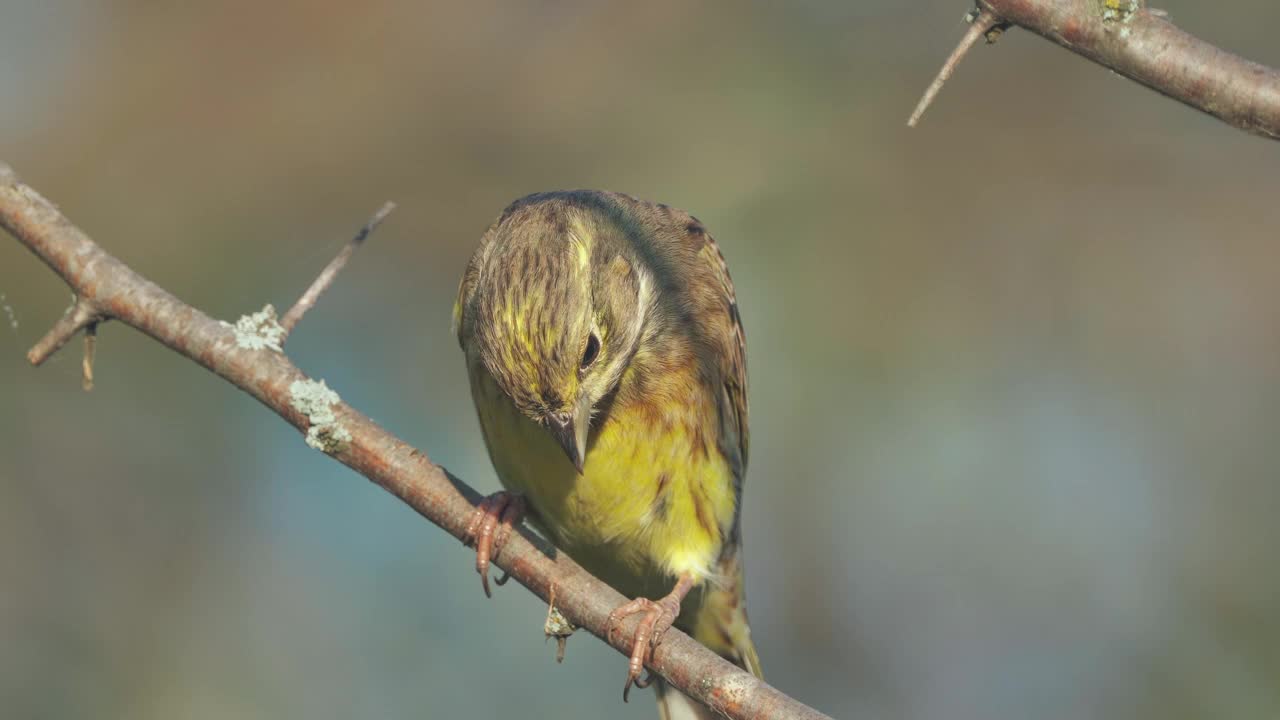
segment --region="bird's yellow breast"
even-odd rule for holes
[[[471,366],[472,389],[486,443],[501,482],[507,489],[526,495],[549,538],[590,571],[630,596],[650,593],[668,583],[669,578],[687,572],[699,580],[709,578],[733,519],[736,500],[731,469],[716,444],[717,409],[701,405],[695,396],[680,402],[623,402],[621,394],[593,423],[583,471],[580,476],[547,431],[520,413],[481,366]]]

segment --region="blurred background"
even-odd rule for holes
[[[620,190],[691,210],[718,238],[734,273],[750,343],[753,443],[744,514],[751,620],[769,681],[835,717],[920,719],[1273,718],[1280,716],[1280,442],[1280,156],[1275,145],[1226,127],[1019,30],[973,52],[915,131],[903,123],[962,30],[963,0],[746,2],[184,3],[7,0],[0,13],[0,156],[111,252],[177,295],[221,319],[292,301],[383,200],[400,205],[289,342],[290,356],[352,403],[484,492],[498,488],[474,421],[461,355],[447,325],[458,276],[484,229],[510,200],[533,191],[587,186]],[[68,305],[68,290],[11,238],[0,238],[0,708],[11,718],[657,717],[650,699],[620,703],[625,660],[585,634],[571,640],[563,666],[542,637],[544,605],[513,585],[484,600],[467,550],[360,477],[306,447],[295,431],[220,380],[121,325],[101,328],[95,391],[81,392],[76,348],[33,370],[22,356]],[[1264,0],[1163,3],[1184,28],[1254,60],[1280,66],[1280,5]]]

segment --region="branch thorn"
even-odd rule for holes
[[[77,298],[74,303],[44,336],[28,351],[27,358],[33,366],[39,366],[60,349],[77,333],[94,326],[106,318],[82,298]],[[92,343],[86,344],[86,352],[90,352]],[[86,367],[91,366],[92,360],[88,358]],[[87,376],[91,383],[91,367]]]
[[[908,127],[915,127],[940,90],[954,72],[959,63],[978,40],[985,37],[989,45],[1010,25],[1003,21],[989,10],[974,8],[965,18],[971,25],[927,89],[907,122]]]
[[[345,267],[354,253],[367,238],[396,207],[395,203],[388,201],[372,216],[324,269],[299,299],[286,313],[280,322],[286,333],[282,341],[287,338],[306,312],[314,306],[322,294],[331,286],[339,272]]]
[[[94,363],[98,322],[95,320],[86,326],[84,332],[84,350],[82,362],[82,387],[85,392],[93,391],[94,384]]]

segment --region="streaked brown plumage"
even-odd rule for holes
[[[740,503],[748,453],[745,341],[733,287],[720,249],[698,220],[682,211],[615,193],[575,191],[532,195],[512,203],[485,234],[464,275],[455,312],[456,329],[464,351],[486,445],[504,487],[525,497],[534,522],[561,549],[625,594],[638,598],[614,614],[644,613],[627,684],[638,678],[652,645],[672,622],[743,668],[760,673],[746,621],[741,562]],[[484,575],[490,550],[514,515],[504,496],[493,499],[474,525],[478,548],[477,569]],[[664,717],[696,717],[703,711],[678,693],[659,687]]]

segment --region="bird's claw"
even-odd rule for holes
[[[467,544],[473,544],[476,549],[476,572],[481,575],[482,587],[487,597],[491,597],[488,573],[491,558],[498,553],[509,538],[515,524],[526,511],[523,497],[503,491],[499,491],[482,499],[476,508],[468,525],[465,535]],[[496,580],[498,585],[503,585],[509,577],[505,574]]]
[[[623,692],[623,701],[627,702],[631,687],[646,688],[652,683],[652,675],[645,672],[645,664],[651,659],[654,647],[659,643],[663,634],[672,626],[680,612],[680,599],[674,593],[656,601],[645,598],[637,598],[615,609],[609,616],[606,623],[606,635],[611,639],[615,628],[621,620],[633,614],[644,613],[637,626],[634,634],[626,681]]]

